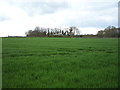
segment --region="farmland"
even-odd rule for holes
[[[2,59],[3,67],[2,72],[3,76],[3,80],[2,82],[3,88],[113,88],[118,87],[118,39],[112,38],[60,38],[4,38],[2,39],[3,43],[3,48],[2,46],[3,52],[3,61]]]

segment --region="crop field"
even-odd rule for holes
[[[2,87],[5,88],[117,88],[118,86],[118,39],[112,38],[3,38],[2,41],[2,51],[3,58],[2,61],[3,66],[2,69]]]

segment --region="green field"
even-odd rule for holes
[[[2,81],[3,88],[113,88],[118,87],[118,39],[112,38],[80,38],[3,38],[3,61],[2,59],[3,67],[3,83]]]

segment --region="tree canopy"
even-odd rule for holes
[[[117,28],[113,26],[109,26],[103,30],[98,31],[97,36],[100,37],[118,37],[120,33],[119,32],[118,28]]]

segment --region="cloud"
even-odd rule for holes
[[[23,10],[22,9],[11,5],[7,3],[1,2],[0,5],[0,9],[1,7],[0,12],[0,16],[6,18],[13,19],[17,19],[26,18],[27,17],[27,13]]]
[[[90,34],[94,33],[94,34],[99,30],[103,29],[110,25],[117,26],[118,8],[118,0],[105,0],[107,1],[101,0],[96,0],[98,1],[92,0],[49,0],[0,0],[0,8],[0,33],[2,33],[2,36],[13,35],[25,35],[25,32],[30,29],[34,30],[33,29],[37,26],[48,27],[61,27],[59,26],[66,27],[75,26],[79,28],[80,28],[81,32],[85,34],[89,33]]]
[[[116,19],[117,15],[117,8],[112,8],[110,9],[109,9],[101,11],[97,11],[91,10],[92,11],[88,10],[77,10],[79,11],[71,10],[65,10],[60,12],[56,14],[56,19],[60,17],[60,21],[63,20],[63,22],[64,20],[63,25],[71,26],[82,27],[93,27],[104,28],[110,25],[114,25],[117,26],[117,17]]]
[[[82,35],[87,34],[95,34],[93,35],[98,34],[96,33],[100,30],[103,30],[103,28],[99,28],[91,27],[85,27],[83,28],[79,28],[80,32]]]
[[[27,2],[26,1],[24,2],[25,1],[18,2],[20,1],[17,2],[10,0],[9,3],[10,4],[14,6],[18,7],[22,9],[26,12],[27,12],[29,16],[34,16],[44,14],[54,13],[60,11],[58,10],[62,10],[70,7],[69,6],[69,5],[67,1],[66,0],[62,0],[58,1],[56,0],[50,1],[52,0],[41,0],[33,1],[31,0]]]
[[[8,19],[10,18],[0,15],[0,21],[10,20]]]

